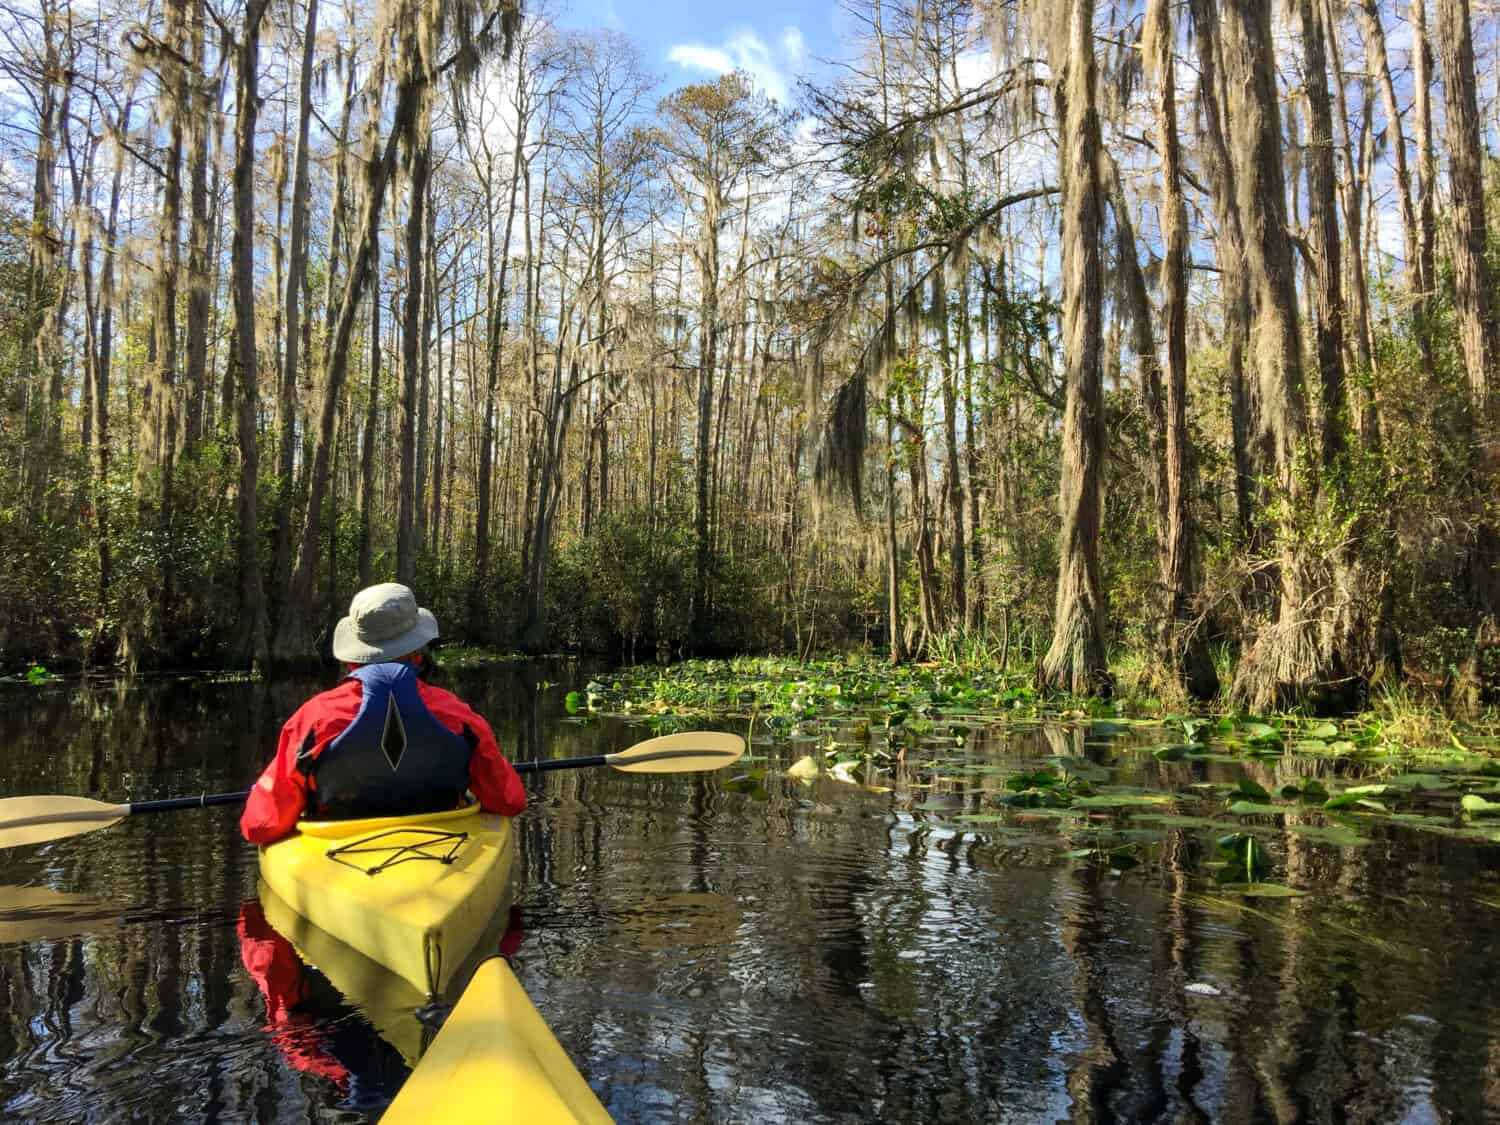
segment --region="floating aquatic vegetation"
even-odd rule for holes
[[[1493,802],[1477,794],[1470,793],[1463,796],[1461,800],[1461,806],[1465,815],[1472,818],[1500,816],[1500,802]]]
[[[1395,832],[1424,832],[1483,843],[1500,842],[1500,764],[1483,751],[1500,748],[1471,735],[1419,753],[1400,743],[1375,715],[1334,720],[1296,715],[1171,715],[1145,719],[1098,700],[1040,699],[1020,676],[934,664],[895,667],[859,656],[803,663],[787,659],[745,658],[632,669],[597,678],[562,702],[573,716],[623,714],[663,731],[700,725],[703,717],[745,722],[769,768],[808,784],[821,778],[870,795],[887,793],[896,810],[909,810],[926,824],[988,836],[1050,834],[1076,861],[1125,869],[1108,859],[1118,847],[1148,847],[1151,840],[1123,840],[1118,833],[1133,830],[1160,842],[1171,832],[1225,834],[1253,842],[1264,865],[1279,843],[1296,840],[1326,848],[1359,848]],[[767,800],[767,774],[726,780],[726,790]],[[1268,883],[1265,871],[1240,872],[1229,881],[1249,887]],[[1234,866],[1230,857],[1211,850],[1220,871]]]

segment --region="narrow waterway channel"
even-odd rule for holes
[[[784,770],[816,746],[755,733],[754,758],[723,774],[654,777],[591,771],[544,774],[529,782],[508,945],[525,988],[612,1114],[621,1122],[1481,1121],[1500,1114],[1499,846],[1484,839],[1389,822],[1341,835],[1315,816],[1261,818],[1268,880],[1302,894],[1281,898],[1236,896],[1214,879],[1216,831],[1190,803],[1250,775],[1264,784],[1335,768],[1289,754],[1272,768],[1210,755],[1172,762],[1146,752],[1162,732],[1083,720],[974,726],[940,781],[905,758],[862,784],[825,773],[801,781]],[[256,852],[238,838],[235,813],[217,809],[139,818],[87,836],[0,853],[0,1119],[32,1121],[373,1121],[398,1090],[423,1033],[343,997],[324,971],[304,969],[292,1009],[273,1013],[246,965],[258,933]],[[132,800],[245,787],[271,751],[280,721],[320,683],[183,679],[0,686],[0,794],[63,793]],[[565,662],[500,665],[444,677],[492,721],[504,749],[517,758],[574,756],[618,749],[657,731],[642,722],[567,714],[564,695],[589,681],[589,669]],[[1173,798],[1138,817],[1100,803],[1082,836],[1044,809],[983,813],[1007,778],[1063,757],[1102,771],[1112,785]]]

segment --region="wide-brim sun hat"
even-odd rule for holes
[[[356,593],[350,603],[349,614],[338,622],[333,637],[333,655],[340,661],[361,664],[377,663],[397,660],[420,649],[440,635],[437,620],[429,610],[419,607],[413,591],[402,583],[388,582],[368,587]]]

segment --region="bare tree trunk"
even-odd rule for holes
[[[113,337],[113,312],[115,301],[115,266],[125,153],[122,146],[116,149],[109,198],[109,208],[104,231],[105,249],[99,287],[100,312],[92,400],[94,414],[93,427],[94,508],[97,545],[96,627],[90,643],[91,657],[96,660],[102,657],[105,644],[104,627],[113,581],[113,555],[110,536],[110,383]],[[126,99],[116,126],[121,132],[127,127],[134,104],[133,91]]]
[[[1489,511],[1500,475],[1500,397],[1496,384],[1496,365],[1500,352],[1493,307],[1492,280],[1486,257],[1487,240],[1482,149],[1475,86],[1475,64],[1468,0],[1437,0],[1437,33],[1449,151],[1449,184],[1453,217],[1453,263],[1456,307],[1464,365],[1468,373],[1476,498],[1475,539],[1470,549],[1468,578],[1475,611],[1472,652],[1462,672],[1461,687],[1473,704],[1500,694],[1500,533]]]
[[[988,586],[986,572],[986,545],[982,525],[981,496],[983,492],[986,510],[991,506],[993,494],[983,471],[978,436],[980,429],[974,392],[976,368],[973,353],[973,329],[970,308],[970,271],[966,269],[962,287],[964,364],[966,469],[968,474],[970,515],[969,522],[971,572],[973,576],[974,592],[970,600],[971,624],[983,630],[988,630]],[[982,345],[979,371],[984,379],[989,379],[991,371],[990,338],[990,295],[986,287],[981,292],[980,328]]]
[[[230,363],[238,378],[237,434],[241,457],[237,504],[239,591],[236,627],[232,644],[232,661],[240,667],[255,667],[267,660],[267,622],[259,558],[257,421],[258,400],[253,241],[255,212],[254,177],[256,155],[255,132],[258,103],[258,58],[259,28],[268,0],[247,0],[240,40],[236,45],[236,141],[234,175],[234,232],[233,236],[234,348]]]
[[[146,430],[143,434],[147,455],[141,459],[141,471],[156,471],[156,522],[169,545],[173,534],[173,496],[178,424],[178,361],[177,316],[182,192],[181,175],[185,120],[189,115],[187,84],[179,70],[170,80],[171,100],[158,248],[154,314],[156,364],[153,373],[153,402],[145,413]],[[160,567],[156,589],[156,614],[145,621],[144,636],[160,638],[173,603],[174,569],[169,563]],[[186,0],[169,0],[166,6],[166,33],[168,46],[180,54],[183,45]],[[138,503],[145,504],[145,489],[138,489]],[[137,483],[144,485],[148,478],[142,474]]]
[[[483,634],[488,616],[484,592],[490,569],[493,475],[496,401],[507,321],[508,296],[507,291],[510,250],[522,171],[526,163],[524,147],[528,114],[526,109],[525,84],[526,55],[524,41],[517,54],[516,119],[506,220],[500,249],[498,275],[487,318],[487,347],[480,441],[475,524],[475,570],[469,596],[470,628]],[[530,211],[525,214],[527,252],[527,285],[530,290]],[[529,203],[529,172],[527,168],[527,194]],[[493,247],[493,233],[488,236]]]
[[[1332,0],[1321,0],[1326,41],[1335,76],[1334,91],[1334,117],[1339,127],[1339,149],[1343,157],[1345,174],[1341,182],[1342,208],[1349,251],[1344,256],[1347,291],[1353,295],[1354,329],[1346,334],[1345,352],[1361,379],[1354,384],[1351,405],[1356,417],[1351,422],[1367,445],[1379,427],[1373,392],[1363,393],[1374,381],[1374,344],[1366,270],[1367,257],[1362,233],[1365,184],[1369,181],[1362,158],[1373,153],[1372,83],[1367,76],[1364,82],[1359,164],[1351,143],[1350,112],[1345,93],[1346,75]],[[1404,143],[1398,121],[1387,123],[1387,137],[1398,146]],[[1413,211],[1412,240],[1407,249],[1410,270],[1416,248]],[[1404,209],[1410,210],[1409,181]],[[1404,156],[1400,162],[1405,176]]]
[[[1141,397],[1149,426],[1150,455],[1154,470],[1152,488],[1156,519],[1156,547],[1165,592],[1167,537],[1171,518],[1169,506],[1169,475],[1167,457],[1167,414],[1158,349],[1152,326],[1152,308],[1144,274],[1140,262],[1123,183],[1116,161],[1105,151],[1101,155],[1100,181],[1106,185],[1115,217],[1116,256],[1131,327],[1130,341],[1140,366]],[[1175,665],[1169,649],[1172,617],[1170,609],[1163,606],[1155,623],[1167,668]],[[1111,340],[1105,351],[1113,357],[1119,353],[1119,343]],[[1164,214],[1161,223],[1165,239],[1168,220]],[[1164,262],[1164,272],[1170,273],[1170,256]]]
[[[941,629],[942,601],[936,573],[927,467],[928,463],[926,435],[913,421],[925,415],[925,384],[919,380],[906,387],[897,386],[895,397],[896,410],[904,431],[901,443],[909,479],[914,556],[917,567],[917,590],[920,627],[915,642],[908,645],[913,656],[921,656]],[[914,360],[917,352],[916,317],[908,317],[908,336],[905,349],[908,359]]]
[[[1438,53],[1441,70],[1448,143],[1450,192],[1453,222],[1453,268],[1460,341],[1477,417],[1482,417],[1493,389],[1497,352],[1491,280],[1486,257],[1486,222],[1484,210],[1483,158],[1475,89],[1475,61],[1471,34],[1468,0],[1436,0]]]
[[[310,123],[313,106],[313,66],[317,37],[319,0],[307,0],[299,78],[299,118],[293,171],[289,241],[284,292],[285,348],[278,394],[278,428],[273,576],[278,583],[284,581],[290,566],[293,512],[296,421],[299,408],[297,382],[300,364],[311,359],[300,354],[302,310],[299,301],[307,270],[307,231],[309,215],[309,157]]]
[[[719,227],[722,204],[716,182],[703,184],[705,189],[701,236],[697,252],[700,267],[699,354],[697,398],[695,538],[696,542],[692,632],[695,642],[703,644],[710,630],[708,609],[710,556],[710,491],[709,487],[713,409],[713,379],[717,357],[718,331]]]
[[[891,664],[906,663],[910,655],[905,643],[901,602],[901,583],[902,561],[896,521],[896,468],[895,403],[894,392],[888,381],[885,399],[885,434],[887,453],[885,460],[884,527],[886,566],[886,606]],[[887,354],[894,355],[896,350],[894,281],[893,266],[888,262],[885,267],[885,321]]]
[[[334,155],[334,181],[332,195],[332,207],[327,246],[327,264],[321,322],[326,341],[330,337],[337,310],[338,285],[342,250],[348,241],[350,219],[348,194],[346,184],[349,161],[348,138],[354,101],[356,65],[353,59],[340,56],[344,72],[343,100],[346,108],[341,117]],[[346,23],[352,27],[355,19],[346,1]],[[306,468],[305,463],[299,478],[299,486],[305,486]],[[374,258],[378,264],[379,255],[377,246]],[[303,366],[310,366],[311,360],[309,356]],[[304,436],[304,451],[308,447]]]
[[[1324,0],[1325,35],[1335,72],[1335,118],[1339,122],[1345,166],[1343,211],[1350,250],[1345,256],[1347,280],[1355,297],[1352,353],[1356,371],[1362,376],[1351,395],[1360,447],[1372,457],[1381,485],[1389,483],[1389,466],[1381,454],[1382,441],[1381,404],[1366,266],[1368,259],[1363,231],[1373,236],[1373,223],[1365,225],[1366,186],[1373,184],[1374,135],[1372,106],[1374,81],[1367,75],[1363,80],[1363,110],[1358,161],[1350,143],[1349,108],[1344,93],[1344,68],[1332,0]],[[1395,513],[1388,507],[1378,515],[1359,514],[1348,536],[1341,614],[1336,627],[1355,646],[1348,661],[1373,682],[1378,677],[1399,672],[1402,662],[1400,639],[1395,627],[1391,558],[1394,551],[1369,549],[1378,533],[1383,544],[1395,543]],[[1403,153],[1397,187],[1402,194],[1403,227],[1408,227],[1406,280],[1414,295],[1419,290],[1417,257],[1419,239]],[[1384,82],[1390,80],[1378,18],[1373,2],[1365,14],[1367,65],[1376,55]],[[1393,91],[1388,91],[1386,135],[1392,145],[1404,145]],[[1368,36],[1380,36],[1378,47],[1371,49]]]
[[[1255,299],[1255,347],[1263,443],[1269,448],[1283,515],[1278,529],[1280,586],[1274,623],[1263,629],[1238,669],[1234,690],[1237,700],[1259,709],[1304,698],[1326,688],[1341,689],[1344,680],[1327,647],[1321,629],[1326,592],[1314,573],[1313,561],[1296,544],[1295,521],[1313,510],[1317,495],[1313,468],[1300,453],[1308,435],[1297,313],[1297,302],[1281,156],[1282,146],[1269,9],[1255,0],[1230,0],[1222,6],[1225,79],[1230,95],[1227,107],[1239,210],[1246,234],[1246,268]]]
[[[431,165],[430,100],[424,90],[407,139],[407,163],[409,207],[405,236],[407,279],[402,326],[402,374],[398,407],[400,472],[397,532],[397,580],[409,585],[414,581],[416,569],[416,418],[419,408],[418,394],[420,375],[425,255],[422,242],[426,227],[425,209]]]
[[[1157,78],[1155,112],[1162,166],[1162,201],[1160,220],[1164,250],[1163,270],[1167,355],[1165,386],[1165,527],[1161,572],[1166,592],[1169,628],[1165,654],[1191,696],[1205,700],[1217,695],[1219,684],[1203,628],[1194,620],[1193,536],[1190,503],[1193,487],[1190,437],[1187,425],[1187,216],[1181,185],[1181,152],[1176,120],[1175,51],[1176,34],[1167,0],[1153,0],[1147,12],[1145,43],[1146,62]]]
[[[177,355],[176,311],[179,254],[178,238],[181,215],[181,158],[183,143],[183,124],[187,108],[183,103],[180,79],[162,79],[172,89],[167,148],[163,155],[162,208],[158,234],[153,295],[153,328],[154,360],[145,388],[139,422],[139,438],[135,485],[138,503],[146,504],[148,486],[157,485],[158,521],[164,525],[170,521],[172,469],[175,458]],[[170,48],[180,47],[183,0],[174,0],[166,6],[166,38]]]
[[[1251,315],[1250,294],[1244,266],[1245,238],[1236,196],[1235,173],[1225,133],[1222,67],[1219,62],[1218,6],[1215,0],[1190,0],[1199,62],[1198,100],[1208,142],[1206,157],[1217,225],[1215,252],[1223,288],[1224,328],[1231,421],[1237,524],[1242,541],[1248,544],[1256,539],[1258,466],[1254,438],[1257,427],[1254,397],[1244,371]]]
[[[430,473],[432,486],[432,512],[429,530],[429,551],[440,560],[439,566],[445,577],[447,564],[441,538],[443,524],[445,481],[443,472],[445,436],[443,338],[443,320],[439,310],[437,325],[434,434]],[[447,373],[450,383],[456,373],[456,344],[458,332],[456,303],[458,286],[454,284],[449,290],[448,330],[452,335],[450,362]]]
[[[359,582],[362,589],[374,583],[372,530],[375,484],[375,453],[379,421],[379,404],[382,358],[380,265],[381,255],[378,229],[372,247],[373,264],[369,292],[370,323],[369,356],[370,382],[361,444],[360,467],[358,557]]]
[[[1099,241],[1104,195],[1099,179],[1101,135],[1096,103],[1096,64],[1093,46],[1093,0],[1067,0],[1051,17],[1056,21],[1053,45],[1066,44],[1066,58],[1059,58],[1055,94],[1061,110],[1061,135],[1070,140],[1059,148],[1059,179],[1062,190],[1062,272],[1066,399],[1062,424],[1062,477],[1060,488],[1059,572],[1052,643],[1037,672],[1042,687],[1083,695],[1108,694],[1111,689],[1105,638],[1105,602],[1098,557],[1104,446],[1102,387],[1102,330],[1103,274]]]
[[[78,266],[82,293],[84,338],[82,352],[83,377],[80,392],[82,450],[92,463],[98,455],[93,436],[97,412],[92,398],[101,381],[97,368],[100,294],[95,281],[96,230],[102,225],[95,222],[92,201],[95,161],[102,136],[94,131],[95,111],[91,106],[87,120],[81,161],[72,132],[64,129],[60,137],[66,155],[75,209],[82,213]],[[86,510],[95,509],[104,495],[99,480],[90,473],[91,480],[80,483],[77,492],[79,505]],[[85,662],[92,662],[102,624],[97,624],[84,652]],[[99,538],[101,526],[108,527],[95,510],[91,514],[92,529]],[[102,619],[103,602],[101,597],[95,609]]]
[[[314,618],[312,600],[322,545],[323,505],[327,493],[335,422],[347,372],[351,339],[358,302],[367,280],[386,189],[396,162],[398,141],[416,110],[420,75],[399,83],[390,132],[382,149],[375,150],[366,165],[361,220],[350,258],[350,266],[328,348],[318,427],[309,477],[309,491],[296,560],[278,619],[272,656],[280,663],[308,662]]]
[[[458,433],[456,426],[457,410],[457,360],[458,332],[454,328],[450,349],[450,370],[453,374],[448,383],[448,417],[454,420],[453,435],[448,442],[444,476],[448,483],[445,489],[450,498],[446,507],[445,524],[443,530],[443,545],[445,557],[451,550],[453,538],[452,530],[455,522],[453,511],[456,506],[452,499],[452,484],[457,473]],[[472,373],[476,367],[472,358],[472,347],[466,350],[466,370],[471,386],[473,382]],[[471,342],[474,334],[466,330],[465,337]]]
[[[1298,23],[1301,36],[1308,108],[1309,142],[1307,157],[1307,178],[1310,224],[1309,240],[1316,306],[1315,330],[1322,399],[1322,454],[1325,467],[1334,464],[1347,449],[1348,413],[1343,351],[1344,323],[1341,244],[1339,228],[1331,104],[1326,82],[1327,62],[1320,0],[1298,0]]]
[[[424,550],[427,542],[428,502],[428,460],[433,325],[439,279],[437,268],[436,233],[436,206],[432,194],[432,182],[429,176],[426,208],[426,227],[423,266],[424,276],[419,352],[420,362],[417,395],[417,426],[416,445],[414,535],[416,551]],[[438,356],[441,362],[441,349],[439,341]]]
[[[203,417],[208,388],[208,344],[210,301],[210,249],[213,237],[213,219],[210,210],[208,188],[210,156],[209,133],[219,98],[217,83],[211,82],[203,72],[205,56],[204,4],[196,2],[191,5],[191,65],[189,79],[192,84],[191,110],[188,125],[190,220],[187,272],[188,278],[187,318],[184,347],[184,373],[187,387],[180,449],[188,455],[203,438]]]
[[[1362,0],[1357,6],[1360,16],[1366,68],[1372,71],[1379,84],[1385,118],[1385,148],[1392,158],[1396,181],[1397,197],[1404,238],[1405,262],[1410,286],[1414,292],[1420,292],[1420,239],[1401,122],[1401,115],[1387,53],[1378,0]],[[1414,274],[1417,280],[1414,285],[1410,280]],[[1430,340],[1423,346],[1430,347]]]
[[[538,484],[537,474],[541,456],[541,429],[539,421],[542,415],[538,297],[540,273],[539,253],[532,235],[531,170],[528,159],[522,165],[523,224],[525,291],[523,329],[526,340],[526,367],[529,407],[524,416],[524,430],[526,437],[526,481],[521,556],[523,574],[530,573],[534,521],[532,517]],[[546,178],[544,173],[541,212],[546,212]]]
[[[1419,243],[1416,263],[1418,267],[1417,334],[1422,356],[1424,374],[1430,378],[1434,371],[1431,332],[1432,297],[1436,287],[1436,229],[1435,206],[1437,173],[1431,109],[1432,53],[1427,35],[1426,14],[1427,0],[1410,0],[1409,21],[1412,30],[1413,110],[1416,120],[1417,164],[1417,215]]]
[[[960,464],[957,417],[957,381],[954,352],[950,338],[947,292],[943,270],[934,270],[932,286],[935,318],[938,322],[938,342],[941,364],[941,390],[944,409],[945,454],[943,488],[951,526],[952,541],[949,552],[952,569],[951,584],[953,623],[962,628],[968,616],[967,561],[968,537],[965,529],[966,515]]]
[[[39,517],[55,457],[48,440],[56,407],[50,391],[57,360],[54,327],[48,314],[52,287],[63,285],[57,270],[57,248],[62,242],[54,227],[54,178],[56,174],[58,131],[66,126],[66,115],[60,107],[56,78],[62,70],[59,51],[58,8],[48,1],[42,5],[43,54],[37,104],[37,138],[33,169],[31,229],[27,275],[26,340],[19,359],[16,384],[26,414],[21,460],[29,483],[29,505],[34,518]],[[66,100],[69,84],[64,84],[62,98]]]

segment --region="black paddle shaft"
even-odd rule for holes
[[[513,763],[515,770],[522,774],[544,772],[563,769],[584,768],[609,765],[608,757],[604,755],[566,759],[537,760]]]
[[[250,795],[250,791],[244,791],[134,802],[129,805],[131,814],[166,812],[223,805],[243,804]],[[607,756],[599,756],[513,763],[516,771],[522,774],[556,770],[603,766],[608,764]]]
[[[176,811],[193,808],[225,805],[242,804],[249,798],[250,790],[240,792],[212,794],[204,794],[194,797],[171,798],[129,803],[130,814]]]

